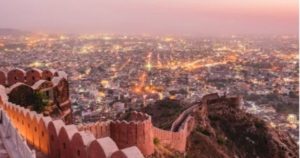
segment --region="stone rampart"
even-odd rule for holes
[[[35,150],[30,149],[27,143],[24,139],[24,138],[20,136],[19,132],[15,127],[12,122],[10,118],[9,119],[7,115],[0,107],[0,136],[5,147],[8,152],[10,157],[27,158],[36,158],[36,154]]]
[[[69,99],[69,94],[64,92],[68,91],[68,84],[65,77],[65,73],[47,70],[41,71],[33,69],[26,72],[19,69],[15,69],[6,73],[0,72],[0,84],[4,84],[7,88],[0,85],[0,106],[10,119],[12,124],[17,128],[20,134],[30,144],[51,158],[91,158],[98,157],[102,158],[109,157],[130,157],[134,155],[138,157],[148,156],[154,153],[154,140],[158,139],[160,144],[167,146],[182,153],[186,151],[187,138],[193,129],[195,122],[194,118],[192,114],[199,105],[194,105],[183,112],[179,116],[173,123],[170,131],[160,129],[153,126],[151,116],[144,113],[136,112],[132,112],[127,121],[123,120],[99,122],[80,125],[68,125],[61,119],[55,119],[43,116],[22,107],[9,102],[7,95],[16,88],[25,85],[33,90],[53,90],[53,97],[62,105],[61,108],[64,109],[70,105]],[[207,104],[221,98],[218,94],[210,94],[203,97],[201,103]],[[240,103],[240,98],[231,98],[232,106],[238,107]]]
[[[9,87],[18,82],[24,83],[30,86],[34,85],[37,81],[42,80],[46,80],[50,81],[55,77],[66,77],[63,72],[54,70],[53,69],[47,70],[41,70],[36,68],[32,68],[26,71],[22,69],[16,68],[6,72],[2,71],[0,71],[0,85],[2,85],[6,87]]]
[[[110,128],[111,138],[115,141],[119,148],[123,149],[132,146],[137,146],[141,151],[144,155],[148,156],[152,154],[153,154],[154,150],[153,138],[153,134],[152,130],[153,126],[151,120],[151,116],[148,115],[143,113],[136,112],[132,112],[130,116],[130,118],[129,122],[122,120],[124,121],[112,121],[110,125]]]
[[[189,114],[198,106],[194,106],[189,108],[185,114],[184,112],[184,116],[178,125],[178,131],[176,132],[164,130],[154,127],[151,120],[151,116],[144,113],[138,112],[132,112],[129,117],[127,121],[123,120],[100,122],[84,124],[78,126],[79,130],[84,131],[89,131],[99,138],[103,138],[103,133],[107,133],[109,135],[104,135],[111,137],[120,149],[127,148],[131,146],[137,146],[146,157],[154,153],[154,138],[159,139],[160,143],[167,146],[180,152],[185,152],[186,140],[188,136],[192,130],[194,126],[194,118]],[[101,126],[103,130],[98,130]]]
[[[141,157],[142,155],[142,154],[137,147],[132,147],[124,149],[123,149],[119,151],[114,153],[115,154],[112,154],[111,158],[132,158]]]
[[[93,133],[96,138],[101,138],[110,136],[110,121],[97,121],[99,122],[84,124],[84,125],[82,124],[77,126],[80,132],[81,131],[89,131]]]
[[[129,121],[110,121],[91,123],[77,126],[80,131],[89,131],[94,134],[96,138],[111,137],[118,147],[118,148],[122,149],[133,146],[137,146],[145,156],[149,156],[149,155],[153,154],[154,150],[153,138],[152,129],[153,128],[151,120],[151,116],[143,113],[137,112],[132,112],[130,116]]]
[[[125,148],[120,151],[118,147],[110,137],[105,137],[97,139],[91,132],[87,131],[79,131],[77,127],[73,125],[66,125],[61,119],[53,120],[52,118],[43,116],[17,105],[15,105],[7,101],[6,97],[1,97],[5,95],[4,88],[0,86],[0,108],[3,109],[2,113],[7,114],[7,117],[10,118],[10,122],[14,125],[24,139],[36,149],[39,150],[45,154],[50,158],[92,158],[97,153],[104,153],[100,156],[97,157],[102,158],[110,157],[116,152],[130,151],[134,153],[138,151],[135,150],[125,150],[128,148]],[[136,157],[138,158],[142,158],[143,154]],[[105,144],[105,142],[109,142],[109,145]],[[110,145],[113,148],[109,148]]]
[[[19,102],[25,104],[21,106],[29,105],[30,99],[35,91],[36,92],[43,93],[49,100],[53,107],[57,107],[58,105],[61,112],[59,117],[64,120],[65,123],[70,124],[72,123],[72,114],[71,103],[69,97],[69,85],[67,79],[67,77],[65,73],[61,71],[49,70],[42,70],[34,68],[27,71],[20,69],[13,69],[7,72],[0,71],[0,85],[6,87],[6,93],[11,100],[16,100]],[[22,95],[22,97],[19,96]]]
[[[171,129],[171,131],[175,131],[176,132],[181,124],[185,121],[188,116],[196,110],[197,110],[199,106],[197,105],[199,104],[196,104],[190,107],[180,114],[172,124]]]
[[[203,96],[201,100],[203,104],[207,104],[216,100],[220,98],[218,93],[211,93],[213,94],[208,94],[204,96]]]

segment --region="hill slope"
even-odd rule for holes
[[[259,157],[262,158],[279,158],[298,157],[298,146],[290,136],[275,129],[270,127],[263,121],[250,114],[246,113],[233,105],[230,99],[225,98],[221,98],[207,104],[200,105],[199,111],[195,114],[196,122],[196,128],[190,136],[188,141],[189,143],[187,149],[187,157],[208,158],[232,158],[230,157],[249,158]]]

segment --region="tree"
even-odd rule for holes
[[[35,112],[39,112],[39,113],[43,111],[46,106],[47,106],[49,101],[47,97],[44,93],[39,92],[35,92],[34,91],[32,100],[33,102],[33,110],[37,111]]]

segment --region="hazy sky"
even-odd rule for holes
[[[298,34],[298,0],[0,0],[0,28],[14,28],[39,31],[64,32],[93,33],[99,33],[103,32],[110,33],[140,33],[163,34],[207,35],[236,34]]]

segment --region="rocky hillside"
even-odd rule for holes
[[[196,126],[189,138],[188,142],[186,157],[192,158],[294,158],[298,157],[298,146],[292,138],[287,134],[272,128],[263,121],[250,114],[246,113],[238,108],[235,102],[227,98],[221,98],[212,100],[205,104],[200,105],[199,110],[194,114],[196,121]]]

